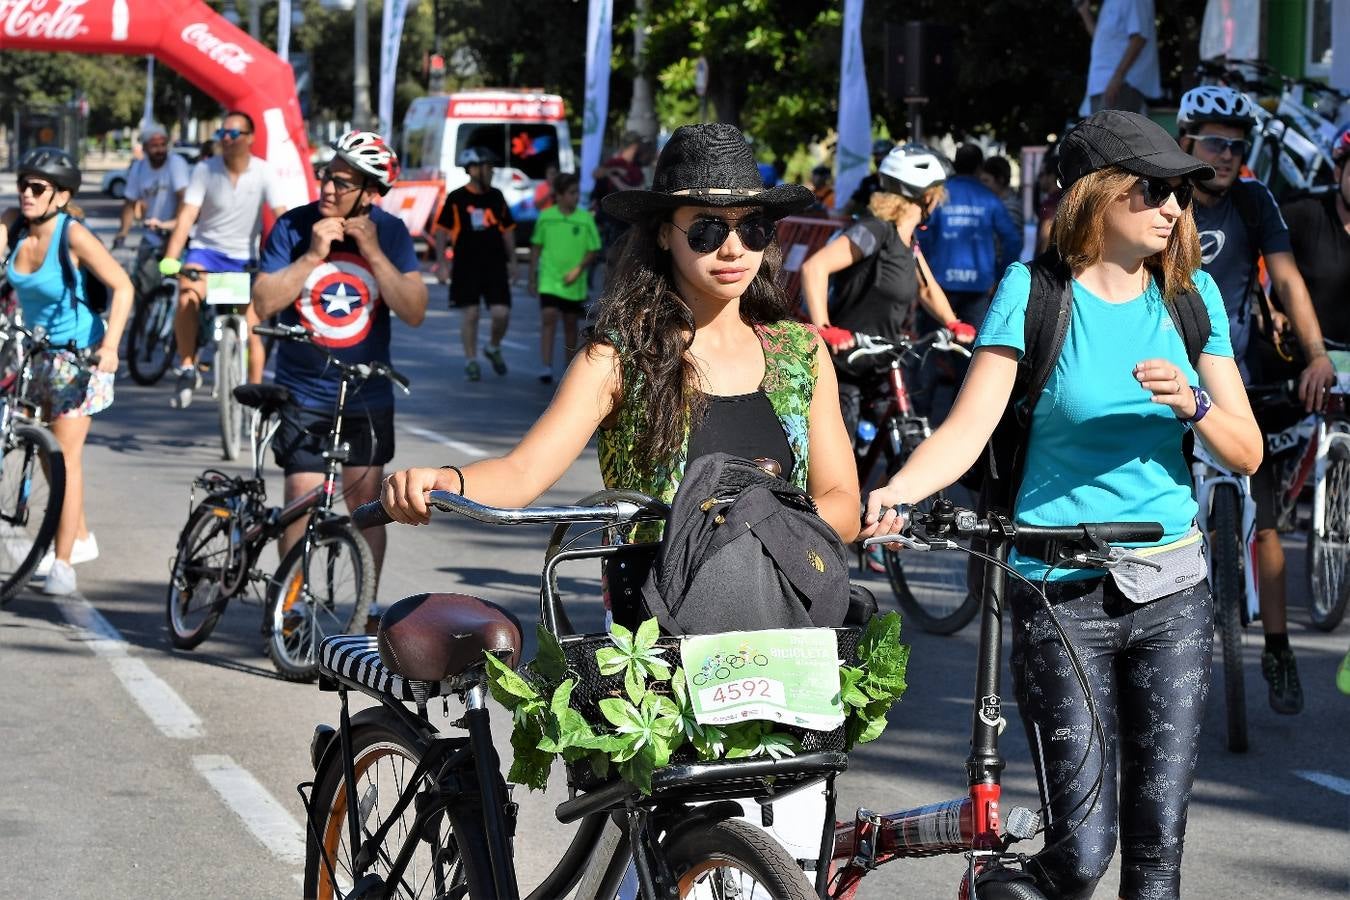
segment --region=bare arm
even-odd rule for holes
[[[617,406],[620,388],[618,356],[611,347],[595,345],[574,357],[551,404],[518,445],[504,456],[480,461],[463,467],[464,495],[483,504],[511,507],[526,506],[556,482],[581,453],[595,431]],[[421,525],[429,521],[424,493],[432,489],[459,491],[459,477],[450,469],[417,468],[395,473],[387,478],[380,500],[395,521]]]
[[[1298,270],[1294,255],[1289,252],[1266,254],[1266,262],[1273,284],[1281,299],[1308,361],[1299,379],[1299,396],[1308,411],[1321,409],[1325,398],[1322,390],[1335,382],[1335,371],[1326,352],[1323,337],[1307,287]]]
[[[166,242],[164,253],[164,259],[180,259],[187,243],[189,235],[200,213],[200,206],[183,203],[179,210],[173,232]]]
[[[1197,365],[1201,386],[1210,394],[1213,404],[1211,409],[1193,430],[1226,468],[1245,475],[1253,475],[1262,460],[1264,437],[1255,421],[1236,362],[1230,357],[1202,354]],[[1194,400],[1191,396],[1188,408],[1182,410],[1182,415],[1194,415]]]
[[[841,234],[822,247],[804,261],[801,268],[801,287],[811,323],[821,328],[830,325],[828,313],[828,284],[830,275],[848,268],[863,259],[862,251],[846,237]]]
[[[106,372],[115,372],[118,365],[118,349],[123,331],[132,307],[134,291],[130,278],[99,240],[83,224],[72,222],[69,227],[70,246],[77,263],[87,266],[100,281],[109,288],[112,296],[106,330],[100,348],[99,370]]]
[[[1143,36],[1138,34],[1131,34],[1125,50],[1104,92],[1104,99],[1108,105],[1112,104],[1116,101],[1120,88],[1124,85],[1126,75],[1146,45],[1148,40]]]
[[[114,247],[119,246],[127,237],[133,225],[137,210],[137,201],[128,199],[123,202],[120,216],[119,229],[113,239]]]
[[[419,271],[405,273],[400,271],[386,259],[387,273],[372,263],[372,268],[381,292],[381,298],[402,321],[415,328],[424,322],[428,301],[428,292]]]
[[[815,502],[822,518],[832,526],[846,544],[856,538],[860,525],[860,496],[857,471],[850,442],[839,405],[838,388],[833,364],[824,341],[818,339],[816,351],[818,373],[808,417],[809,468],[807,475],[807,490]]]
[[[934,278],[922,252],[917,250],[915,254],[919,276],[919,289],[918,298],[921,306],[938,321],[945,324],[957,321],[958,317],[950,304],[944,291]]]
[[[1095,19],[1091,10],[1089,0],[1083,0],[1075,6],[1083,22],[1085,28],[1089,36],[1095,35],[1095,28],[1096,24]]]
[[[261,320],[265,321],[291,305],[299,295],[307,277],[324,261],[324,257],[308,252],[288,266],[274,272],[257,274],[254,280],[251,295],[251,305]]]

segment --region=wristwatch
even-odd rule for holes
[[[1196,406],[1195,414],[1185,421],[1188,427],[1192,427],[1202,419],[1209,411],[1212,407],[1212,400],[1208,392],[1197,386],[1191,386]]]

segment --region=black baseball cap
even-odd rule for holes
[[[1103,110],[1093,114],[1073,127],[1057,145],[1060,185],[1066,188],[1083,176],[1112,165],[1141,176],[1170,178],[1181,177],[1204,181],[1216,177],[1213,168],[1199,159],[1181,150],[1174,138],[1153,120],[1136,113],[1117,110]]]

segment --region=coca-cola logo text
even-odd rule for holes
[[[84,17],[77,10],[85,4],[86,0],[0,0],[0,32],[9,37],[70,40],[87,33],[88,29],[84,24]]]
[[[181,32],[182,39],[202,52],[212,60],[234,74],[243,74],[248,66],[253,60],[253,56],[236,43],[226,41],[212,33],[207,24],[198,22],[187,25]]]

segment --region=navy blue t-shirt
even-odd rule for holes
[[[353,240],[333,244],[327,259],[308,276],[295,303],[277,316],[282,325],[304,325],[318,343],[346,363],[390,362],[390,312],[381,299],[378,285],[367,261],[359,254]],[[312,409],[332,409],[338,395],[340,375],[314,347],[281,340],[277,348],[275,383],[289,388],[297,404]],[[317,202],[293,209],[279,219],[269,235],[260,263],[262,273],[279,272],[304,255],[310,246],[312,227],[320,219]],[[402,220],[374,207],[369,214],[375,224],[381,249],[397,269],[404,273],[420,271],[412,240]],[[348,399],[349,410],[384,409],[393,404],[392,385],[385,379],[372,379]]]

